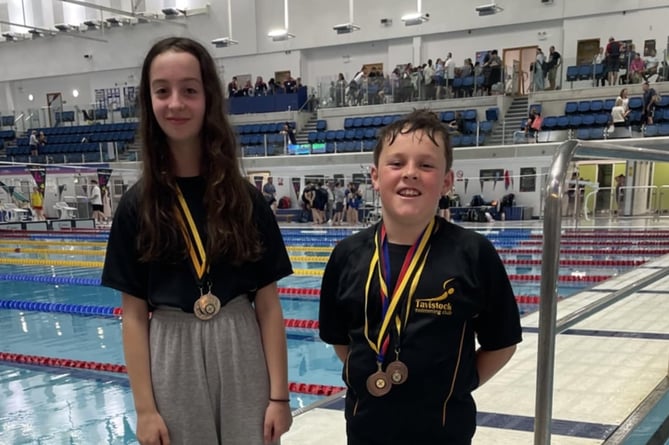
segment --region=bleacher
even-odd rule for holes
[[[239,125],[234,127],[237,134],[245,157],[283,154],[284,151],[285,135],[281,133],[286,122],[275,122],[273,123],[251,124]],[[293,120],[288,122],[292,129],[296,129],[296,124]]]
[[[47,138],[47,144],[40,149],[39,159],[30,159],[29,137],[21,137],[16,139],[16,146],[7,146],[6,154],[13,162],[27,162],[32,161],[58,163],[75,160],[85,162],[92,162],[101,161],[100,157],[101,149],[104,157],[106,150],[102,150],[100,144],[115,143],[118,151],[122,152],[134,140],[138,122],[122,122],[124,123],[103,124],[76,126],[65,126],[51,127],[34,130],[43,132]],[[30,134],[33,129],[29,129],[26,134]]]
[[[326,143],[325,153],[372,151],[375,145],[378,132],[381,128],[391,124],[402,117],[401,113],[391,115],[379,115],[348,117],[344,119],[344,129],[328,130],[326,120],[317,120],[317,129],[308,134],[308,142],[312,144],[317,143]],[[454,147],[462,147],[482,145],[485,143],[485,137],[492,132],[493,126],[498,117],[499,111],[495,108],[486,109],[486,120],[478,121],[478,113],[476,109],[460,110],[464,123],[464,134],[453,134],[450,141]],[[439,113],[442,122],[448,123],[454,120],[458,111],[448,110]]]
[[[564,115],[543,117],[542,132],[547,132],[542,139],[547,140],[555,140],[550,136],[550,132],[568,132],[568,137],[584,140],[603,139],[610,137],[607,131],[612,110],[616,99],[608,98],[606,99],[599,99],[575,101],[566,101],[564,108]],[[669,96],[662,96],[660,101],[656,106],[654,124],[645,126],[643,136],[669,136]],[[631,127],[642,127],[643,101],[639,96],[629,97],[628,105],[630,110],[628,120]],[[530,108],[537,106],[533,104]]]

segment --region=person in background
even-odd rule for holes
[[[471,392],[489,380],[510,360],[522,335],[518,308],[506,270],[492,243],[483,235],[450,223],[435,215],[438,200],[454,183],[452,170],[453,154],[447,131],[436,114],[425,110],[417,110],[381,130],[373,155],[372,182],[384,209],[382,221],[339,242],[334,248],[326,266],[322,281],[319,314],[319,335],[324,342],[332,344],[337,355],[345,365],[342,374],[347,386],[345,409],[347,445],[470,444],[476,428],[476,407]]]
[[[29,144],[31,153],[31,156],[34,157],[38,156],[39,152],[39,146],[40,146],[36,130],[32,130],[31,133],[29,140]]]
[[[276,214],[277,203],[276,196],[276,189],[273,183],[273,177],[267,176],[267,181],[264,185],[262,191],[264,197],[274,214]]]
[[[91,188],[89,196],[89,201],[92,207],[92,216],[96,223],[104,222],[104,210],[101,190],[96,179],[90,179]]]
[[[276,282],[293,272],[276,220],[261,193],[241,175],[235,133],[225,113],[225,100],[214,60],[201,43],[185,37],[170,37],[153,44],[143,63],[139,88],[143,169],[141,179],[124,194],[116,210],[109,237],[101,283],[122,293],[124,354],[137,416],[136,434],[140,444],[233,444],[256,445],[276,444],[292,423],[288,388],[286,335]]]
[[[30,197],[31,206],[34,212],[35,218],[37,220],[44,220],[46,219],[43,212],[43,204],[44,198],[38,186],[34,187]]]

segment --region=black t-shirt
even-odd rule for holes
[[[474,434],[476,422],[476,409],[471,393],[478,385],[476,365],[476,339],[484,350],[496,350],[511,346],[521,341],[520,317],[514,295],[504,267],[493,245],[484,236],[437,218],[437,228],[430,242],[430,249],[424,271],[409,307],[409,318],[400,340],[400,359],[408,366],[409,379],[401,385],[396,385],[383,397],[372,397],[366,389],[366,379],[377,370],[376,356],[364,336],[365,314],[365,285],[373,252],[376,226],[360,232],[340,242],[335,248],[327,264],[322,283],[319,318],[321,339],[328,344],[349,345],[349,355],[343,370],[343,378],[348,388],[345,413],[350,434],[369,444],[468,444]],[[378,280],[375,275],[371,285],[367,312],[371,340],[376,340],[381,321],[381,311]],[[384,361],[384,367],[396,357],[390,346]],[[394,332],[389,345],[397,344]],[[391,260],[391,267],[397,267],[398,261]]]
[[[192,312],[194,303],[200,295],[190,262],[186,258],[173,262],[140,262],[137,244],[139,217],[140,182],[132,187],[123,197],[115,213],[108,243],[101,284],[148,301],[151,306],[165,305],[180,308],[186,312]],[[224,258],[215,259],[211,264],[210,275],[213,286],[212,291],[224,304],[241,294],[247,293],[252,300],[255,291],[292,273],[292,267],[279,229],[272,211],[259,191],[248,183],[248,188],[253,201],[252,223],[258,228],[264,250],[259,261],[233,265]],[[202,198],[205,190],[204,178],[199,177],[176,179],[202,238],[205,243],[206,212]]]

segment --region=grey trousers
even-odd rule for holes
[[[245,296],[240,296],[226,304],[213,319],[206,321],[199,320],[192,314],[169,308],[159,308],[154,311],[150,324],[151,371],[154,394],[158,410],[165,422],[173,445],[262,445],[264,417],[269,395],[269,379],[258,325],[253,307]]]

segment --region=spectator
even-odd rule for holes
[[[455,119],[449,122],[448,127],[450,134],[463,134],[465,131],[465,126],[463,117],[460,111],[455,112]]]
[[[644,79],[647,80],[658,72],[659,61],[656,55],[656,50],[650,50],[648,56],[646,56],[644,61],[645,63]]]
[[[622,99],[622,103],[625,110],[626,111],[630,110],[629,109],[629,101],[628,92],[627,88],[623,88],[620,92],[619,98]]]
[[[267,181],[263,187],[262,192],[265,199],[275,215],[276,213],[277,204],[276,195],[276,189],[273,183],[273,177],[267,176]]]
[[[43,209],[43,203],[44,199],[39,187],[34,187],[30,197],[31,205],[35,215],[35,220],[45,220]]]
[[[620,66],[620,58],[621,44],[612,37],[610,37],[609,42],[606,48],[606,61],[609,85],[616,85],[618,81],[618,74]]]
[[[608,70],[606,63],[606,56],[603,47],[599,47],[599,52],[594,58],[593,63],[599,65],[600,63],[603,67],[601,79],[601,87],[605,86]],[[595,86],[599,83],[598,81]]]
[[[102,194],[99,186],[97,180],[92,179],[90,180],[91,188],[89,198],[92,208],[92,216],[96,223],[99,223],[104,221]]]
[[[297,143],[296,139],[295,132],[290,123],[286,122],[283,127],[281,133],[285,135],[287,140],[289,144],[295,145]]]
[[[647,125],[652,125],[654,122],[654,113],[656,105],[660,98],[660,97],[653,88],[650,87],[648,81],[644,81],[642,85],[643,95],[643,107],[642,122]]]
[[[267,89],[268,89],[267,85],[263,80],[262,76],[257,76],[256,81],[254,87],[254,95],[256,96],[267,95]]]
[[[239,89],[237,78],[238,77],[233,77],[231,82],[228,85],[228,97],[234,97],[238,95]]]
[[[561,57],[560,53],[556,51],[554,46],[550,46],[549,51],[549,59],[547,63],[547,77],[549,85],[547,89],[550,90],[556,90],[556,77],[557,71],[561,63]]]
[[[624,196],[625,190],[624,188],[626,184],[626,177],[623,173],[615,177],[615,193],[617,205],[617,209],[616,213],[621,215],[624,205]]]
[[[611,111],[611,121],[614,127],[628,127],[627,118],[629,113],[629,109],[626,109],[622,98],[618,97],[616,100],[615,104]]]
[[[628,77],[629,79],[629,83],[639,83],[643,80],[645,72],[645,65],[639,53],[636,53],[630,64]]]
[[[37,135],[37,131],[32,129],[29,141],[30,150],[31,152],[31,156],[35,157],[38,156],[39,152],[39,141]]]

